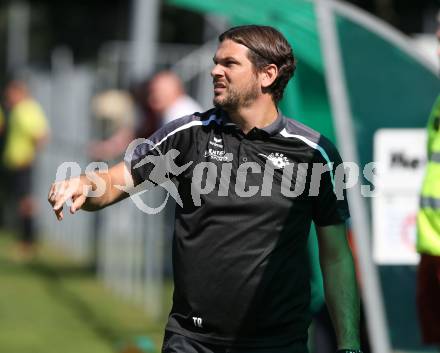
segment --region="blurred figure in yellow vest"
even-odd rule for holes
[[[428,159],[421,195],[420,204],[420,209],[417,220],[417,249],[421,256],[421,260],[418,268],[417,301],[423,340],[425,344],[433,344],[440,347],[440,95],[435,103],[428,121],[427,131],[428,135],[427,155]],[[440,26],[437,32],[437,37],[440,41]]]
[[[2,135],[4,131],[5,121],[5,119],[3,111],[1,107],[0,108],[0,135]]]
[[[36,206],[32,196],[32,174],[34,162],[39,149],[44,145],[48,138],[48,125],[47,120],[38,102],[31,97],[27,85],[21,81],[15,80],[7,84],[5,91],[5,99],[9,114],[8,124],[6,132],[6,143],[4,151],[3,160],[5,166],[10,172],[13,196],[17,200],[18,206],[18,217],[20,222],[19,241],[19,255],[25,259],[31,258],[35,252],[35,224],[34,220],[36,213]]]

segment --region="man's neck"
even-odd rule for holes
[[[250,105],[246,107],[241,107],[234,111],[229,111],[228,114],[231,120],[238,125],[239,125],[241,130],[246,134],[254,127],[263,128],[270,125],[276,120],[278,115],[278,111],[276,106],[271,100],[270,102],[264,101],[255,101]]]

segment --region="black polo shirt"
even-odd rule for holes
[[[310,298],[307,239],[312,221],[319,226],[343,223],[349,216],[346,200],[337,200],[334,190],[334,172],[341,159],[335,147],[322,135],[298,122],[280,114],[274,123],[262,129],[254,128],[245,135],[221,110],[214,109],[203,113],[198,113],[175,120],[158,131],[150,138],[151,142],[138,145],[129,163],[135,184],[151,180],[156,184],[172,178],[176,185],[180,199],[176,208],[173,247],[174,288],[173,305],[166,329],[204,342],[240,346],[277,346],[296,340],[306,339],[310,318],[309,306]],[[157,163],[150,158],[162,155],[169,174],[162,173],[163,179],[158,181]],[[312,176],[313,164],[330,167],[317,179]],[[318,181],[318,190],[311,186]],[[298,169],[300,164],[307,169]]]

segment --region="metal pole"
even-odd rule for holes
[[[160,0],[133,0],[132,3],[130,56],[131,62],[129,73],[129,79],[136,81],[144,78],[153,73],[155,66],[155,62],[157,49],[160,8]],[[154,245],[163,240],[164,233],[161,228],[164,221],[162,213],[153,216],[142,215],[148,224],[143,234],[144,240],[147,245],[145,249],[145,281],[144,286],[145,304],[149,313],[153,319],[158,320],[161,314],[162,302],[162,293],[163,281],[161,276],[162,272],[162,254],[158,254],[158,250]],[[163,200],[157,189],[145,196],[154,204],[155,200]]]
[[[131,29],[130,56],[131,65],[129,71],[129,78],[133,80],[138,80],[144,78],[153,72],[155,61],[155,56],[157,49],[157,33],[158,33],[160,2],[159,0],[132,0]]]
[[[17,74],[19,70],[25,69],[28,61],[29,26],[30,12],[29,4],[24,1],[12,1],[9,6],[8,10],[7,31],[7,71],[11,74]]]
[[[333,0],[315,0],[316,11],[322,51],[325,64],[325,76],[331,103],[332,113],[334,120],[337,139],[344,160],[359,163],[354,136],[354,131],[343,69],[336,27],[332,9]],[[391,351],[385,313],[377,269],[372,260],[370,242],[371,236],[370,224],[366,205],[361,195],[360,184],[353,188],[347,190],[348,200],[350,204],[355,241],[358,257],[360,274],[363,283],[362,291],[371,346],[374,353],[390,353]]]

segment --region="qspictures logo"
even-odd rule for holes
[[[281,184],[280,192],[284,197],[295,198],[308,191],[309,196],[318,196],[323,176],[330,180],[335,195],[338,200],[344,199],[346,190],[353,187],[359,183],[361,173],[359,166],[355,163],[346,162],[335,166],[331,163],[295,163],[289,160],[284,154],[275,151],[267,155],[263,154],[258,154],[265,162],[264,167],[260,162],[252,161],[247,161],[238,165],[236,172],[232,173],[234,157],[232,153],[226,153],[223,148],[223,144],[220,138],[213,138],[204,154],[206,160],[197,163],[189,161],[179,166],[177,162],[180,152],[176,149],[172,149],[163,154],[156,144],[147,139],[136,139],[127,148],[124,159],[127,166],[125,174],[125,185],[114,186],[128,193],[131,199],[142,212],[149,214],[156,214],[162,211],[171,196],[179,206],[183,207],[182,198],[173,179],[184,173],[191,172],[191,197],[195,206],[201,206],[203,196],[214,192],[219,196],[227,196],[229,192],[234,192],[236,196],[246,198],[255,196],[268,197],[273,196],[274,182]],[[96,185],[95,191],[86,193],[88,197],[99,197],[104,195],[106,184],[99,174],[108,172],[108,165],[102,162],[88,164],[84,175]],[[369,163],[363,169],[363,176],[371,185],[361,185],[361,192],[364,197],[375,197],[373,179],[376,168],[376,163]],[[166,195],[160,206],[152,207],[146,204],[141,195],[157,186],[165,190]],[[68,175],[81,175],[81,169],[78,163],[72,162],[65,162],[57,168],[56,181],[61,181],[66,179]],[[252,185],[248,181],[250,174],[257,174],[261,176],[252,180],[260,180],[259,185]],[[143,181],[138,185],[134,185],[131,173],[135,173],[140,176]],[[306,179],[309,179],[309,187],[306,188]],[[141,153],[136,153],[137,149],[142,149]],[[138,155],[145,156],[140,159]],[[274,177],[277,172],[278,178]]]

